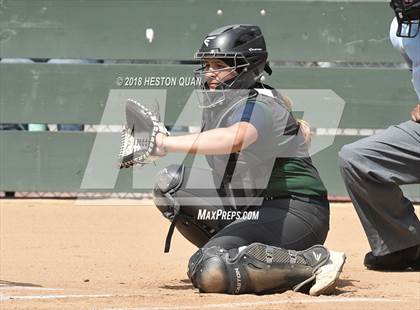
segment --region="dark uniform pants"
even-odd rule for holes
[[[218,190],[206,188],[213,177],[211,170],[185,167],[185,174],[186,179],[174,195],[180,206],[180,212],[210,228],[211,234],[202,234],[194,228],[190,220],[181,219],[175,226],[183,236],[199,247],[219,246],[225,249],[230,249],[248,245],[255,242],[293,250],[304,250],[316,244],[324,244],[329,228],[329,204],[327,198],[294,196],[265,200],[261,199],[261,204],[252,206],[245,209],[248,215],[252,214],[252,216],[230,220],[221,218],[211,219],[199,219],[200,210],[216,211],[220,209],[224,211],[237,210],[229,204],[230,199],[225,197]]]

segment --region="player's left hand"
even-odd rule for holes
[[[418,105],[414,108],[413,109],[411,113],[411,119],[415,122],[420,123],[420,104],[416,104]]]
[[[162,122],[160,120],[159,112],[152,112],[145,106],[143,104],[132,99],[128,99],[125,108],[127,124],[123,128],[121,136],[120,159],[119,164],[120,168],[127,168],[136,165],[141,167],[145,165],[153,162],[166,154],[166,150],[163,145],[163,136],[169,135],[169,133]]]
[[[160,132],[158,132],[156,136],[156,146],[155,144],[154,154],[157,156],[163,157],[164,156],[168,153],[164,145],[164,141],[167,136],[167,134],[164,134]]]

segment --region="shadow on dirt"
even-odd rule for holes
[[[160,288],[174,290],[189,290],[194,289],[193,285],[192,285],[190,280],[188,279],[183,279],[179,281],[181,282],[180,284],[170,285],[166,285],[160,286]]]
[[[347,279],[339,279],[337,282],[336,288],[333,292],[332,295],[340,295],[342,294],[354,292],[354,291],[353,287],[357,286],[353,283],[361,282],[357,280]]]
[[[337,283],[336,289],[333,291],[332,295],[336,295],[337,296],[342,294],[351,293],[355,291],[354,287],[356,287],[355,283],[359,282],[358,280],[346,279],[340,279]],[[182,279],[180,284],[170,285],[164,285],[159,287],[163,289],[178,290],[189,290],[194,289],[194,288],[189,279]],[[308,287],[308,291],[309,289],[311,287]]]
[[[0,288],[3,287],[38,287],[43,287],[40,285],[29,283],[14,282],[10,281],[0,280]]]

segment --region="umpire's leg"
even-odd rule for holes
[[[420,124],[409,121],[398,125],[393,126],[382,132],[343,147],[339,154],[339,164],[345,184],[369,240],[373,255],[380,256],[418,245],[420,245],[420,223],[414,212],[413,204],[402,193],[399,185],[420,183]]]

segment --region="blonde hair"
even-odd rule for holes
[[[304,138],[305,143],[309,146],[310,145],[313,134],[311,131],[311,128],[308,122],[302,119],[296,119],[296,120],[298,124],[300,132],[301,131]],[[293,102],[289,97],[284,95],[280,95],[280,98],[287,107],[290,113],[292,110]]]

